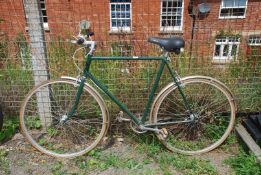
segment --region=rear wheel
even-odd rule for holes
[[[74,104],[78,86],[76,81],[61,79],[62,80],[47,81],[33,88],[26,97],[21,107],[20,114],[20,123],[22,132],[32,145],[43,153],[56,157],[66,157],[66,158],[78,156],[86,153],[96,147],[106,132],[108,124],[108,118],[105,104],[100,95],[89,85],[85,85],[76,111],[73,116],[68,118],[68,114]]]
[[[192,114],[188,111],[176,85],[174,83],[162,91],[155,100],[158,100],[154,103],[151,120],[153,123],[174,122],[179,122],[176,124],[172,124],[159,126],[162,130],[167,131],[167,135],[162,136],[158,135],[159,138],[162,142],[169,150],[191,155],[194,154],[198,154],[207,152],[217,147],[227,138],[233,127],[236,109],[232,95],[225,85],[214,79],[207,77],[192,77],[181,80],[181,86],[192,111]]]

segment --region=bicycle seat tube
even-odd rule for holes
[[[174,69],[170,66],[170,62],[171,60],[168,54],[168,52],[167,52],[164,54],[167,58],[167,67],[174,81],[174,82],[176,85],[182,98],[186,108],[189,112],[190,114],[194,114],[193,113],[191,109],[190,105],[187,99],[185,94],[184,93],[182,89],[181,83],[181,79],[180,77]]]

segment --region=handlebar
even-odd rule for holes
[[[71,40],[71,43],[75,44],[82,45],[85,47],[90,49],[89,53],[88,54],[92,55],[94,52],[96,48],[96,42],[91,40],[90,41],[86,40],[86,36],[82,35],[78,35],[80,36],[76,37],[75,36],[76,40]],[[95,33],[92,32],[88,33],[87,37],[90,38],[90,36],[95,35],[93,34]]]

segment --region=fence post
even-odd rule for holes
[[[29,36],[30,40],[31,60],[35,85],[39,84],[41,82],[49,79],[48,69],[47,56],[47,51],[45,43],[44,33],[43,22],[39,4],[37,0],[24,0],[24,7],[27,21],[28,31]],[[45,129],[51,122],[51,108],[50,91],[48,87],[40,89],[42,90],[37,93],[36,97],[37,99],[37,108],[42,125]]]

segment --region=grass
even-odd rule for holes
[[[103,171],[111,167],[113,167],[115,169],[124,169],[133,170],[142,169],[143,167],[143,162],[138,161],[131,157],[122,157],[114,153],[107,153],[105,154],[101,152],[102,151],[96,149],[96,150],[91,151],[89,154],[90,157],[88,157],[82,156],[75,159],[75,164],[81,169],[86,171],[84,172],[97,171]]]
[[[181,155],[176,153],[171,153],[164,148],[157,140],[153,135],[151,135],[147,136],[137,137],[138,146],[137,149],[139,153],[141,153],[145,154],[148,158],[152,158],[153,161],[159,164],[161,170],[162,170],[163,174],[173,174],[173,170],[177,170],[180,171],[186,175],[197,175],[206,174],[213,175],[217,174],[217,170],[216,169],[209,161],[196,158],[194,158],[190,156]]]
[[[135,139],[138,143],[137,151],[146,155],[150,158],[152,158],[152,161],[157,162],[162,170],[163,174],[173,174],[173,169],[177,170],[181,172],[186,175],[197,175],[206,174],[213,175],[218,174],[218,170],[212,163],[207,160],[199,158],[196,158],[192,156],[187,156],[169,152],[164,149],[160,144],[156,143],[153,137],[149,136],[141,137],[139,136]],[[236,175],[257,175],[261,174],[261,167],[258,163],[254,155],[250,154],[245,153],[237,141],[235,133],[232,132],[224,144],[219,147],[219,149],[234,155],[225,160],[225,164],[229,165]]]
[[[243,151],[243,149],[241,149],[239,153],[240,154],[238,154],[227,159],[224,162],[230,166],[234,169],[236,175],[260,175],[261,173],[261,167],[259,163],[257,161],[256,157],[251,153],[249,154]]]

